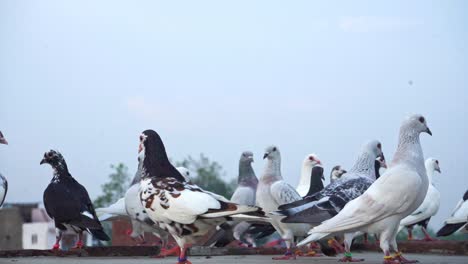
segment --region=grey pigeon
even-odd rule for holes
[[[264,159],[266,159],[266,165],[263,173],[260,179],[257,191],[257,204],[267,213],[277,211],[279,206],[303,199],[302,198],[294,187],[284,181],[281,172],[281,156],[278,147],[274,146],[271,146],[265,149]],[[272,258],[278,260],[296,259],[295,253],[291,251],[297,237],[303,237],[311,226],[307,224],[291,224],[281,222],[281,217],[273,216],[272,219],[272,225],[280,235],[285,242],[287,249],[284,256]]]

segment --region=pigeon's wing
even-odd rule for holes
[[[80,203],[76,196],[70,195],[69,191],[63,184],[50,183],[44,192],[43,198],[46,211],[50,217],[58,223],[69,222],[75,219],[80,219]],[[65,196],[68,199],[64,199]]]
[[[279,212],[276,213],[287,216],[281,220],[286,223],[305,223],[318,224],[336,215],[347,203],[363,194],[374,181],[366,177],[348,177],[341,181],[337,181],[333,184],[333,188],[327,187],[321,194],[322,198],[318,201],[312,200],[299,206],[277,211]]]
[[[257,207],[236,204],[230,202],[222,196],[205,191],[194,184],[186,182],[180,182],[172,178],[165,178],[165,179],[150,181],[146,180],[142,182],[142,188],[141,197],[146,207],[153,211],[157,211],[160,216],[182,224],[190,224],[199,218],[210,218],[225,217],[230,215],[243,213],[256,212],[261,210]]]
[[[255,192],[252,188],[243,186],[239,186],[235,191],[231,198],[231,201],[238,204],[249,205],[253,206],[254,204],[255,206]]]
[[[280,180],[281,181],[277,181],[270,186],[270,192],[273,198],[277,204],[281,205],[291,203],[295,201],[301,200],[302,198],[297,191],[297,190],[290,185],[284,181]]]
[[[434,216],[437,212],[439,208],[440,202],[440,192],[431,185],[429,185],[429,189],[425,198],[422,204],[411,214],[400,221],[400,226],[410,226],[418,223]]]
[[[416,195],[414,187],[421,185],[421,180],[418,174],[403,165],[399,165],[389,170],[371,185],[367,191],[361,196],[351,201],[334,217],[311,230],[310,233],[325,233],[342,232],[356,229],[381,220],[389,216],[407,211],[412,206],[411,202],[405,201],[413,201]]]

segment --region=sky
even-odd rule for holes
[[[437,230],[467,189],[468,103],[468,3],[464,1],[390,1],[386,3],[371,1],[51,1],[9,1],[0,1],[0,127],[10,144],[0,147],[0,171],[10,181],[6,202],[39,202],[52,176],[51,167],[38,165],[44,152],[52,148],[62,152],[72,175],[85,186],[93,199],[100,194],[100,185],[106,182],[111,171],[110,164],[125,163],[133,175],[136,168],[139,133],[148,128],[156,130],[164,141],[169,156],[175,161],[202,153],[223,166],[225,180],[236,178],[241,151],[254,151],[254,169],[260,177],[265,163],[261,158],[266,147],[275,143],[281,151],[283,178],[293,185],[298,184],[302,160],[308,153],[316,153],[324,165],[327,176],[333,165],[351,167],[362,144],[370,139],[381,140],[386,158],[390,161],[396,147],[399,124],[410,113],[420,113],[425,116],[434,136],[420,135],[425,156],[439,159],[442,172],[433,179],[441,194],[441,208],[429,225]]]

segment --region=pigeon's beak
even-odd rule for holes
[[[316,160],[317,164],[322,165],[321,161],[317,159]],[[322,177],[323,177],[323,176],[322,175]]]
[[[381,162],[380,163],[381,167],[386,168],[387,168],[387,166],[384,155],[382,152],[381,155],[377,156],[381,158]]]
[[[48,162],[45,160],[47,159],[43,158],[40,163],[41,166],[43,164]]]
[[[435,169],[435,171],[439,172],[440,174],[441,172],[441,170],[438,164]]]
[[[426,131],[425,132],[430,135],[432,136],[432,134],[431,130],[427,127]]]
[[[342,175],[347,173],[347,171],[346,170],[342,170]]]
[[[263,159],[267,158],[269,154],[268,153],[264,153],[263,158]]]
[[[8,145],[8,141],[4,138],[0,138],[0,143],[3,144]]]

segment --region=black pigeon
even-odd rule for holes
[[[79,237],[77,242],[75,248],[83,248],[82,235],[84,231],[88,231],[97,239],[105,241],[111,240],[104,231],[101,224],[96,215],[93,205],[85,188],[75,180],[69,172],[65,161],[63,157],[58,151],[50,150],[44,154],[44,157],[40,163],[41,164],[47,163],[51,165],[54,170],[54,175],[50,183],[44,192],[43,198],[45,208],[48,214],[55,222],[55,226],[57,230],[56,242],[53,247],[53,250],[58,250],[63,231],[67,230],[71,230],[77,233]]]

